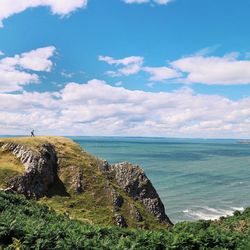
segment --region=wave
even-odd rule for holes
[[[237,186],[244,185],[248,182],[242,181],[236,181],[238,182],[233,182],[229,185],[232,186]]]
[[[207,207],[199,207],[195,208],[187,209],[183,210],[183,212],[187,217],[193,220],[201,220],[199,219],[208,220],[216,220],[223,216],[229,216],[233,215],[234,211],[239,210],[237,211],[242,211],[245,209],[242,207],[231,207],[228,209],[219,209]]]

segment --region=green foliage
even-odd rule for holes
[[[19,195],[0,193],[0,249],[3,245],[7,249],[72,249],[135,249],[141,250],[148,249],[152,250],[173,249],[187,250],[192,249],[250,249],[250,233],[249,229],[250,215],[250,209],[246,209],[244,213],[237,213],[233,216],[216,222],[207,221],[189,222],[178,223],[170,230],[151,231],[122,229],[113,227],[101,227],[88,224],[77,221],[71,220],[65,215],[59,215],[53,210],[48,207],[26,199],[25,197]]]

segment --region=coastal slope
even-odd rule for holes
[[[86,152],[77,144],[68,138],[60,137],[41,137],[29,138],[21,137],[19,138],[8,138],[0,139],[0,188],[6,192],[16,192],[30,198],[37,200],[39,203],[48,205],[59,213],[67,215],[70,219],[76,219],[91,224],[95,224],[105,226],[113,226],[149,229],[169,228],[172,224],[165,212],[164,206],[157,192],[143,170],[138,166],[125,162],[111,165],[106,161],[100,159]]]

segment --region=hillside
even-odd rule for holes
[[[32,249],[87,249],[92,250],[111,249],[115,250],[126,249],[151,250],[177,249],[181,250],[202,249],[212,249],[231,250],[235,249],[244,250],[250,249],[250,209],[247,209],[242,213],[236,211],[234,216],[222,219],[215,222],[208,221],[188,222],[179,223],[167,230],[152,231],[125,229],[114,227],[102,227],[69,219],[67,215],[60,215],[46,206],[37,204],[37,202],[28,200],[23,196],[4,193],[0,191],[0,248],[25,250]]]
[[[165,229],[171,226],[171,222],[165,213],[164,207],[156,191],[142,169],[129,163],[123,163],[111,165],[106,162],[91,155],[84,151],[80,146],[69,139],[62,137],[36,137],[34,138],[16,138],[0,139],[0,188],[7,191],[14,191],[20,194],[24,194],[28,198],[36,199],[41,204],[45,204],[61,214],[67,215],[69,218],[92,224],[104,226],[113,226],[148,229]]]

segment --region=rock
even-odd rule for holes
[[[70,185],[70,190],[77,194],[80,194],[84,192],[84,186],[83,175],[83,171],[82,167],[76,166],[77,165],[72,165],[68,167],[69,169],[71,174],[68,177],[68,182]]]
[[[119,214],[115,214],[115,221],[117,226],[122,228],[126,228],[127,226],[127,224],[123,216]]]
[[[113,205],[118,207],[121,208],[124,202],[123,197],[119,195],[117,195],[117,194],[113,196]]]
[[[165,209],[163,204],[158,194],[150,181],[147,177],[143,170],[139,167],[126,162],[117,164],[109,165],[105,173],[111,176],[111,178],[114,178],[118,185],[134,199],[142,202],[149,212],[155,216],[160,222],[163,222],[169,225],[173,225],[165,213]]]
[[[22,162],[25,167],[25,171],[24,175],[20,176],[14,178],[9,181],[8,185],[12,190],[25,195],[25,196],[30,197],[39,198],[45,196],[50,186],[53,184],[57,177],[57,157],[54,146],[50,144],[43,144],[39,152],[35,152],[28,150],[23,146],[17,144],[11,143],[7,143],[1,146],[3,150],[11,152]]]
[[[173,225],[165,213],[164,206],[152,184],[141,168],[126,162],[117,164],[110,165],[107,161],[94,160],[89,163],[92,171],[90,176],[86,172],[86,181],[83,177],[84,161],[84,156],[82,163],[64,166],[58,169],[59,160],[53,145],[48,143],[39,145],[39,149],[32,150],[18,144],[6,142],[0,142],[0,150],[6,151],[10,152],[18,158],[25,167],[25,173],[21,176],[13,177],[7,184],[8,188],[5,192],[10,192],[14,191],[23,194],[27,197],[40,198],[46,195],[53,195],[58,192],[62,195],[80,194],[90,187],[91,200],[99,202],[93,202],[93,209],[97,206],[103,206],[99,203],[104,199],[99,195],[105,195],[105,199],[108,199],[105,205],[109,210],[112,203],[113,218],[119,227],[126,227],[130,224],[145,227],[149,225],[145,211],[141,209],[142,205],[146,209],[162,223],[167,226]],[[63,159],[69,156],[65,155],[60,159],[64,164]],[[94,184],[94,188],[91,188],[91,180]],[[103,190],[98,188],[99,182],[100,178],[100,186]],[[146,215],[143,219],[141,212]],[[69,208],[74,209],[74,204]],[[61,151],[57,154],[61,157]],[[49,189],[53,184],[53,189]],[[59,179],[58,173],[62,179]],[[103,176],[99,176],[102,172]],[[75,157],[75,155],[69,157]]]
[[[6,193],[7,194],[13,193],[13,189],[11,187],[4,189],[0,189],[0,191],[2,191]]]
[[[123,197],[116,192],[114,188],[111,188],[111,192],[112,198],[114,209],[115,211],[119,210],[122,206],[124,202],[124,201]]]
[[[99,170],[102,172],[107,172],[109,170],[110,166],[110,164],[106,161],[102,161],[99,166]]]
[[[133,206],[131,206],[131,214],[132,216],[136,221],[141,222],[143,221],[143,218],[141,214],[137,208]]]
[[[79,194],[83,193],[84,192],[83,183],[83,173],[82,169],[81,169],[78,174],[77,176],[76,185],[76,193]]]

